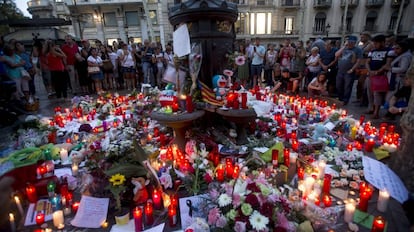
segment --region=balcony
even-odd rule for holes
[[[65,2],[68,6],[81,5],[86,5],[109,4],[129,3],[141,3],[142,5],[143,0],[138,0],[134,1],[128,0],[65,0]]]
[[[353,26],[347,26],[346,29],[345,33],[348,34],[353,33]],[[339,33],[342,33],[344,28],[342,27],[344,26],[340,26],[339,29]]]
[[[366,5],[367,8],[379,8],[383,6],[384,4],[384,0],[367,0]]]
[[[402,0],[392,0],[391,3],[391,7],[395,8],[399,8],[402,2]],[[410,0],[405,0],[404,3],[404,7],[406,7],[410,2]]]
[[[378,26],[376,25],[365,25],[364,27],[364,31],[373,32],[377,32],[378,28]]]
[[[273,34],[279,36],[293,35],[297,35],[299,34],[299,30],[286,30],[278,31],[280,30],[275,30],[274,29]]]
[[[300,7],[300,0],[282,0],[281,3],[281,7],[287,9],[295,9]]]
[[[313,30],[312,31],[313,35],[322,35],[326,34],[326,29],[324,28],[319,28],[313,27]]]
[[[314,0],[314,8],[322,9],[325,8],[330,8],[332,4],[332,0]]]
[[[51,2],[48,0],[32,0],[27,2],[28,10],[30,12],[41,10],[53,10],[53,6]]]
[[[341,7],[344,8],[346,4],[347,1],[348,1],[348,8],[356,8],[358,6],[359,2],[359,0],[346,0],[341,0]]]

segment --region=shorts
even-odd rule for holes
[[[100,73],[90,74],[90,78],[93,80],[103,80],[104,78],[102,71],[98,72]]]
[[[122,67],[121,69],[122,73],[136,73],[136,69],[133,67]]]
[[[251,68],[251,75],[254,76],[260,76],[262,72],[263,66],[262,64],[257,65],[253,65],[252,63]]]

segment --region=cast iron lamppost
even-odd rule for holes
[[[329,36],[329,32],[331,27],[329,23],[328,23],[325,28],[326,36],[327,39]]]

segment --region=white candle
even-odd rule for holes
[[[77,163],[75,162],[73,163],[72,164],[72,174],[73,176],[77,176],[79,167]]]
[[[66,216],[70,214],[71,212],[71,208],[69,207],[65,207],[64,210],[64,215]]]
[[[306,196],[310,194],[313,188],[314,182],[315,184],[315,179],[312,177],[307,177],[305,180],[305,184],[304,182],[305,187],[305,191],[304,195]]]
[[[290,163],[296,163],[296,162],[298,155],[298,154],[293,152],[291,153],[290,154]]]
[[[20,199],[19,200],[18,196],[15,196],[14,198],[18,209],[21,216],[24,217],[24,211],[21,204]]]
[[[56,228],[60,228],[63,224],[64,226],[64,214],[62,210],[58,210],[54,212],[52,216],[53,216],[53,223]]]
[[[15,232],[16,230],[16,228],[14,216],[12,213],[9,213],[10,228],[12,232]]]
[[[321,159],[318,163],[319,175],[319,179],[325,178],[324,177],[325,173],[326,161],[322,160]]]
[[[67,162],[68,158],[68,151],[65,149],[61,149],[60,153],[60,157],[62,162],[63,163]]]
[[[352,203],[347,203],[345,206],[344,221],[348,223],[353,221],[353,217],[355,210],[355,205]]]
[[[381,212],[386,212],[390,195],[389,194],[387,191],[388,190],[380,190],[379,193],[377,204],[377,210]]]

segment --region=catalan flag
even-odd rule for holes
[[[214,91],[204,83],[200,81],[199,82],[201,90],[201,93],[203,101],[212,105],[218,106],[222,106],[224,103],[224,101],[222,100],[218,100],[216,99],[216,95]]]

